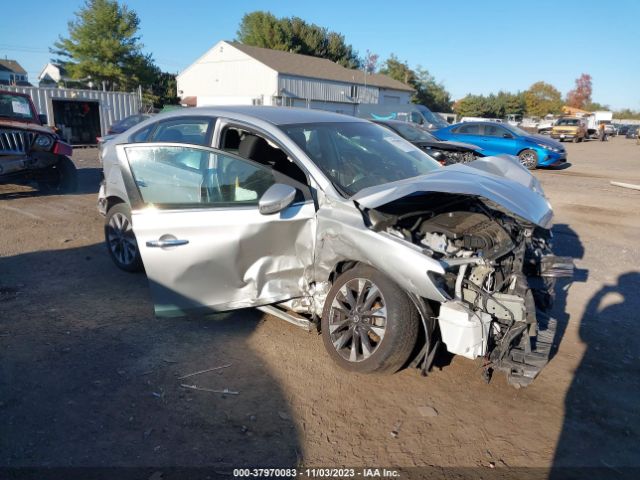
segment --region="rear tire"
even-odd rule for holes
[[[526,168],[530,170],[535,170],[538,165],[538,155],[536,151],[531,149],[527,149],[520,152],[518,156],[522,165]]]
[[[143,265],[136,239],[132,229],[131,212],[129,207],[124,203],[120,203],[111,207],[108,211],[106,216],[104,229],[105,235],[105,242],[111,258],[118,268],[128,272],[139,272],[143,270]]]
[[[381,273],[369,266],[359,265],[339,276],[326,297],[321,323],[322,336],[325,347],[331,358],[344,369],[361,373],[393,373],[399,370],[407,361],[412,353],[417,341],[419,329],[419,315],[412,301],[402,289]]]

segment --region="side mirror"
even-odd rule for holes
[[[39,114],[38,116],[39,120],[42,125],[47,125],[48,123],[47,115],[45,114]]]
[[[503,136],[503,138],[510,139],[514,137],[512,135],[508,133],[504,133]]]
[[[260,199],[258,205],[260,214],[268,215],[280,212],[290,205],[294,200],[296,193],[296,189],[289,185],[277,183],[267,189]]]

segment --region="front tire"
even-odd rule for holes
[[[518,156],[522,165],[526,168],[530,170],[535,170],[538,165],[538,155],[536,151],[531,149],[527,149],[520,152]]]
[[[361,373],[393,373],[399,370],[409,359],[417,340],[419,328],[419,315],[412,301],[402,289],[381,273],[371,267],[362,265],[348,271],[338,277],[328,294],[324,306],[321,324],[322,335],[325,348],[333,360],[344,369]]]
[[[105,221],[105,242],[111,258],[118,268],[128,272],[137,272],[142,271],[143,265],[136,239],[132,228],[131,213],[129,207],[123,203],[119,203],[110,208],[107,213]]]

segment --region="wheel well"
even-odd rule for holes
[[[106,210],[107,212],[114,206],[121,203],[125,203],[125,201],[119,197],[115,196],[109,196],[108,198],[107,196],[107,201]]]
[[[361,262],[350,260],[345,260],[336,264],[332,270],[329,276],[329,281],[332,285],[338,276],[351,269],[358,265]]]
[[[518,157],[522,152],[529,150],[535,152],[536,154],[538,153],[535,148],[531,147],[528,147],[521,149],[517,154]]]

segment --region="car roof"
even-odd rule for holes
[[[220,116],[249,117],[277,125],[335,122],[366,122],[366,120],[351,116],[330,112],[303,108],[289,107],[255,106],[218,106],[214,107],[200,107],[186,108],[175,110],[161,114],[155,117],[156,120],[175,117],[201,115],[216,117]]]
[[[450,127],[465,125],[470,125],[475,124],[480,125],[484,125],[499,126],[506,127],[508,126],[503,123],[501,123],[489,121],[469,121],[465,122],[461,122],[451,125]]]

